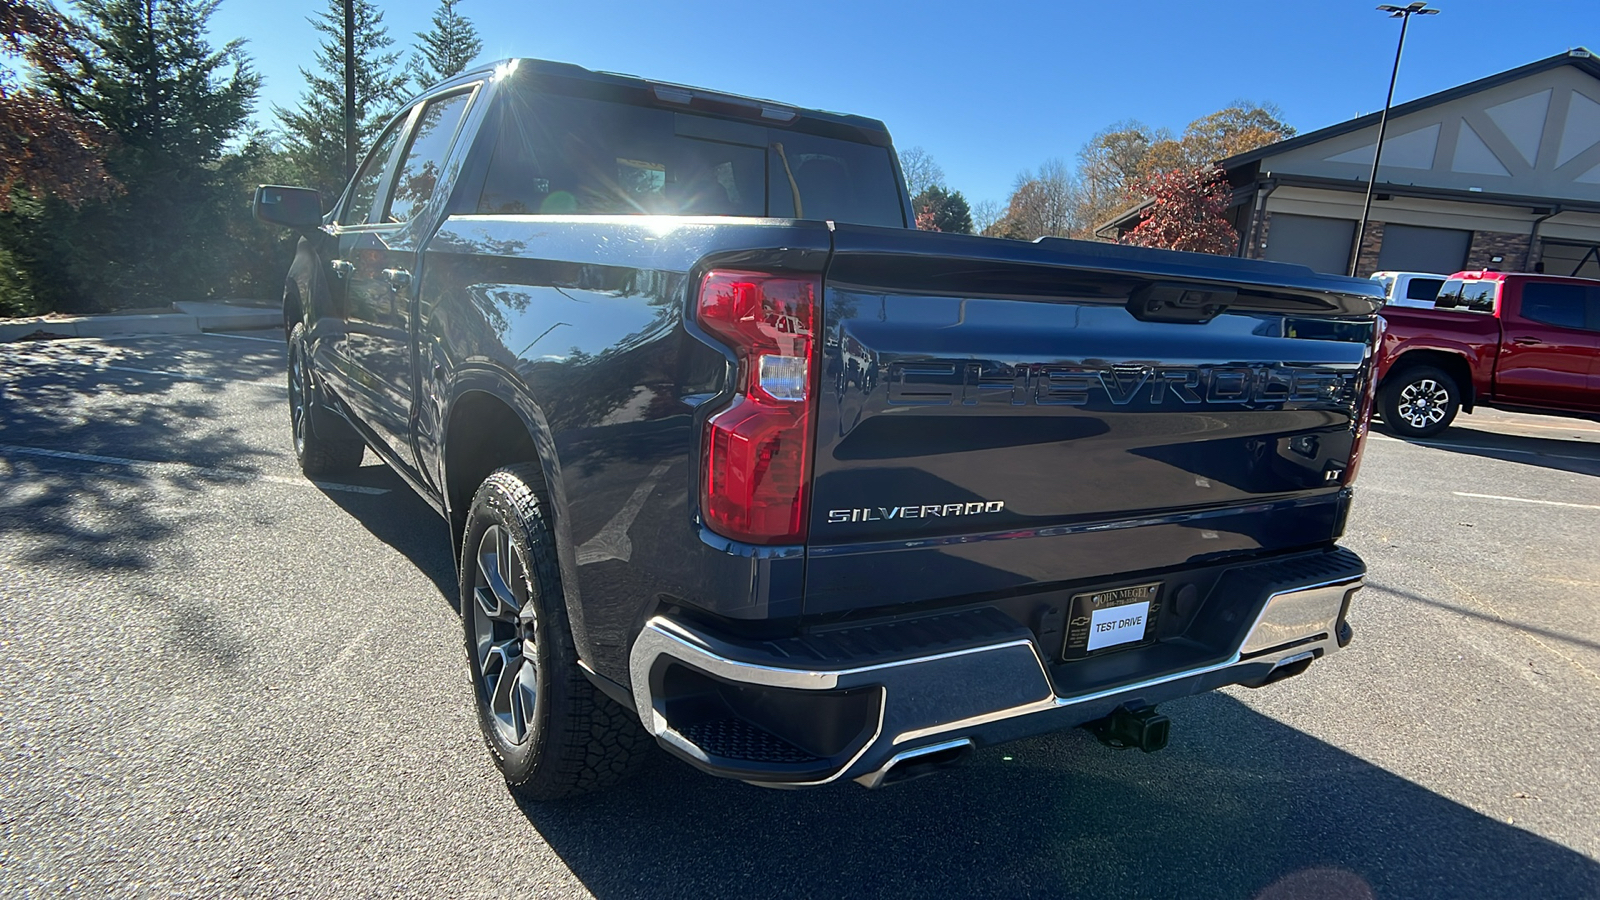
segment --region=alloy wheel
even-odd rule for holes
[[[1448,391],[1436,379],[1424,378],[1406,385],[1399,395],[1397,409],[1399,416],[1411,427],[1420,430],[1441,422],[1447,413],[1451,399]]]
[[[523,564],[511,547],[509,530],[493,524],[486,529],[477,546],[472,596],[475,608],[469,611],[472,616],[474,657],[480,689],[501,739],[516,746],[527,741],[537,706],[537,676],[536,615],[529,597],[529,583]]]
[[[290,361],[288,369],[288,387],[293,439],[297,455],[303,457],[305,450],[307,422],[307,388],[309,381],[304,351],[297,344],[290,348]]]

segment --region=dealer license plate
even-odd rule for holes
[[[1067,634],[1062,655],[1066,659],[1078,659],[1103,651],[1146,642],[1156,636],[1155,623],[1160,611],[1160,582],[1082,593],[1073,596],[1069,610]]]

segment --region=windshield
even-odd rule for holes
[[[504,103],[500,133],[477,208],[478,214],[611,215],[618,214],[764,216],[822,219],[859,224],[905,227],[898,182],[886,148],[656,108],[529,91],[511,94]]]

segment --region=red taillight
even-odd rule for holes
[[[1379,315],[1375,321],[1373,337],[1368,349],[1366,380],[1359,403],[1356,420],[1353,424],[1354,434],[1350,458],[1339,480],[1342,486],[1353,485],[1359,470],[1365,445],[1370,431],[1370,422],[1375,407],[1377,383],[1379,379],[1380,356],[1384,352],[1383,343],[1387,322]]]
[[[803,542],[806,531],[806,483],[811,442],[810,390],[819,279],[714,270],[702,279],[696,315],[701,326],[733,349],[739,361],[734,402],[707,421],[701,507],[707,524],[718,533],[737,540],[763,544]]]

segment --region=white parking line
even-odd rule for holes
[[[1587,509],[1600,510],[1600,505],[1581,504],[1553,501],[1495,495],[1461,492],[1451,492],[1456,496],[1468,498],[1494,500],[1552,506]]]
[[[285,345],[285,340],[281,338],[268,338],[230,333],[216,332],[205,332],[204,336],[227,338],[269,343],[277,345],[281,347]]]
[[[1483,423],[1473,423],[1474,430],[1483,430],[1483,426],[1490,425],[1511,428],[1534,428],[1600,434],[1600,429],[1578,427],[1569,425],[1553,425],[1537,423],[1516,421],[1496,421]],[[1498,433],[1490,431],[1489,433]]]
[[[38,355],[17,355],[11,357],[6,361],[46,365],[70,365],[84,367],[102,371],[112,371],[161,376],[176,380],[220,384],[260,385],[287,391],[287,386],[276,382],[239,380],[163,370],[156,370],[110,364],[89,360],[62,358]]]
[[[258,481],[304,487],[317,487],[329,490],[370,495],[382,495],[388,493],[388,489],[361,486],[199,466],[182,462],[154,462],[67,451],[0,444],[0,455],[17,455],[69,460],[111,465],[152,474],[180,472],[236,482]]]
[[[162,376],[176,379],[198,381],[212,383],[230,383],[231,379],[227,379],[160,370],[155,370],[102,363],[96,361],[35,355],[17,355],[11,357],[9,361],[48,365],[72,365],[96,369]]]

